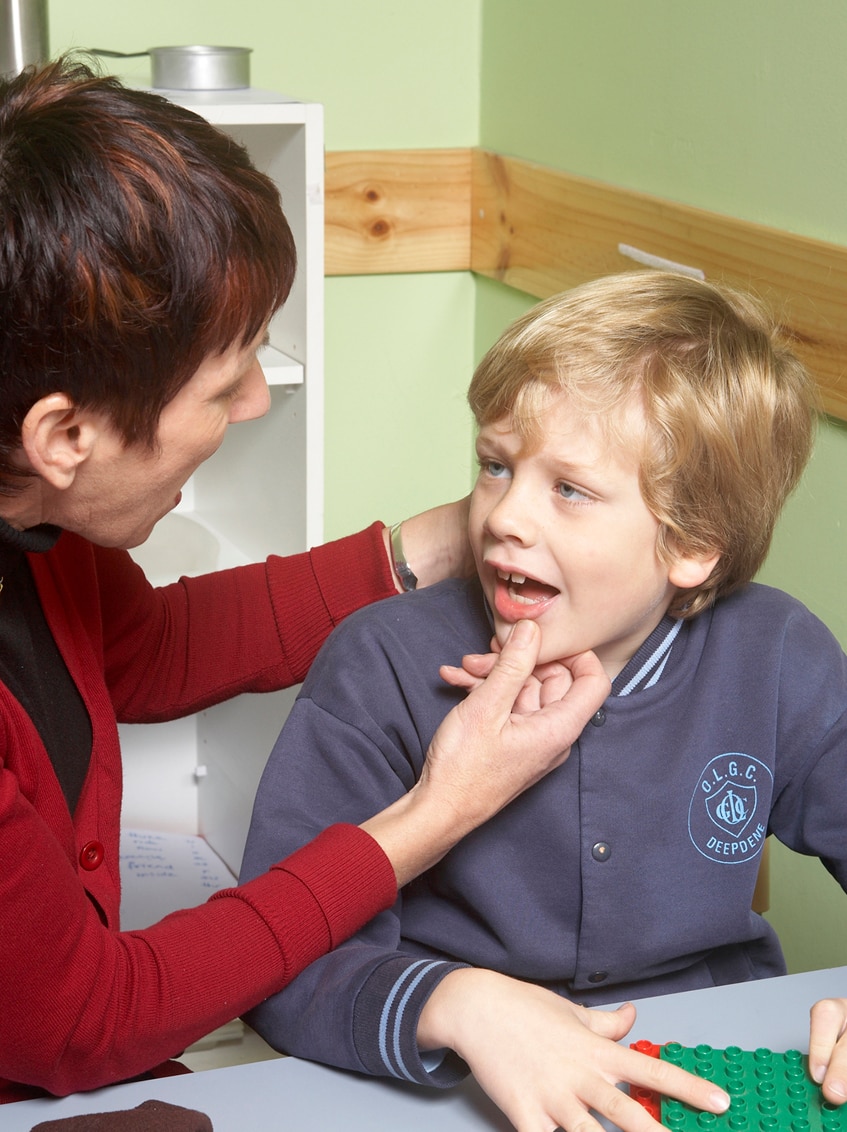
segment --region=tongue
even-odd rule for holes
[[[554,596],[559,592],[556,588],[528,578],[524,583],[517,585],[511,583],[510,587],[518,594],[527,600],[536,601],[542,600]]]

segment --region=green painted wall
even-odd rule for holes
[[[840,127],[847,111],[847,81],[843,76],[843,46],[847,32],[847,8],[838,0],[811,0],[801,6],[789,0],[710,0],[706,5],[676,0],[520,0],[484,0],[481,143],[599,179],[825,239],[847,242],[847,218],[840,189],[847,173],[847,142]]]
[[[800,7],[792,0],[711,0],[707,5],[667,0],[521,0],[483,0],[481,145],[601,180],[835,242],[847,243],[847,212],[843,189],[847,167],[847,82],[841,50],[847,38],[847,8],[838,0],[814,0]],[[847,490],[847,428],[824,421],[815,457],[800,489],[786,510],[762,579],[797,595],[822,617],[847,646]],[[783,940],[792,970],[847,963],[847,900],[817,861],[799,858],[777,846],[772,858],[772,919]],[[483,350],[520,304],[488,282],[477,291],[477,352]]]
[[[340,534],[362,527],[375,518],[397,519],[466,493],[471,481],[471,423],[464,397],[472,366],[473,281],[467,274],[368,277],[327,281],[327,385],[326,418],[327,453],[326,532]]]

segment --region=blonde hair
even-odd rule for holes
[[[606,277],[548,299],[517,320],[488,351],[474,374],[467,397],[479,426],[509,417],[511,426],[530,446],[538,439],[550,396],[564,392],[578,410],[600,424],[609,440],[630,445],[635,441],[623,411],[637,399],[647,427],[638,440],[639,482],[645,503],[660,523],[657,552],[667,564],[678,554],[707,557],[716,552],[721,558],[705,583],[679,592],[669,611],[677,617],[690,617],[752,579],[766,558],[778,514],[801,476],[812,450],[818,404],[814,382],[787,344],[786,336],[758,300],[736,290],[676,274],[648,271]]]

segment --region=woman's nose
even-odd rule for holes
[[[265,415],[271,406],[270,391],[260,363],[256,360],[242,381],[241,390],[237,399],[233,404],[230,417],[230,423],[255,419]]]

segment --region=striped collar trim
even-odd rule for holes
[[[651,687],[657,683],[665,668],[673,645],[683,628],[684,621],[666,615],[656,628],[644,642],[612,683],[612,695],[622,697]]]

